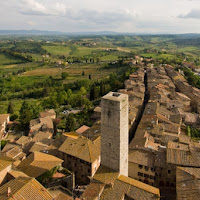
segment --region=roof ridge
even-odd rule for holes
[[[126,183],[145,191],[151,193],[158,195],[160,195],[159,189],[144,183],[132,178],[124,176],[125,175],[121,175],[116,179],[118,180]],[[140,184],[137,184],[138,183]]]

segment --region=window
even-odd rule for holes
[[[138,165],[138,166],[141,170],[143,167],[142,165]]]
[[[145,166],[145,170],[148,171],[149,169],[149,167]]]
[[[151,171],[154,172],[156,170],[153,168],[151,168]]]
[[[171,170],[168,170],[168,174],[172,173],[171,172]]]
[[[150,179],[155,179],[153,178],[155,177],[150,175]]]
[[[149,178],[149,175],[148,174],[144,174],[145,179],[146,178]]]
[[[143,173],[139,172],[138,171],[138,176],[142,176],[143,178]]]

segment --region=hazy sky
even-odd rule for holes
[[[106,31],[129,32],[140,32],[163,33],[200,33],[200,0],[5,0],[1,0],[0,7],[0,11],[1,15],[0,20],[0,30],[25,29],[34,29],[66,32],[91,31]]]

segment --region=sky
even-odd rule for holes
[[[200,0],[5,0],[7,1],[1,0],[0,7],[0,11],[1,15],[0,20],[0,30],[30,30],[34,29],[39,30],[57,31],[64,32],[85,32],[108,31],[122,32],[139,33],[200,33]]]

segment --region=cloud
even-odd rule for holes
[[[98,26],[106,25],[110,24],[110,26],[115,27],[119,25],[120,23],[124,22],[128,22],[132,21],[140,15],[134,11],[128,10],[130,9],[107,10],[100,11],[96,9],[82,9],[74,8],[70,7],[65,4],[58,2],[50,2],[45,4],[44,2],[40,3],[36,0],[21,0],[20,8],[19,12],[24,15],[28,15],[49,16],[54,16],[62,18],[66,18],[66,20],[76,21],[76,22],[84,24],[84,23],[90,25],[100,25]]]
[[[21,0],[20,3],[20,11],[22,14],[37,15],[46,15],[48,14],[48,10],[46,8],[43,4],[38,2],[35,0]]]
[[[101,11],[91,10],[81,10],[77,11],[72,11],[65,16],[73,20],[84,21],[89,23],[100,24],[110,24],[114,23],[118,24],[125,21],[130,21],[134,20],[137,16],[137,14],[128,10],[107,11],[99,12]]]
[[[188,14],[184,15],[180,15],[177,17],[182,18],[187,18],[200,19],[200,10],[192,9],[194,10],[191,10]]]

